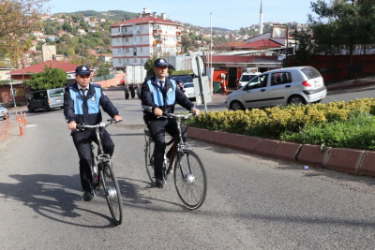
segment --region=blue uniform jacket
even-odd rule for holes
[[[143,111],[146,116],[150,119],[154,119],[156,118],[152,111],[157,107],[166,112],[170,113],[174,113],[174,107],[176,103],[189,110],[190,110],[195,106],[185,95],[177,85],[175,81],[166,77],[165,82],[165,91],[163,92],[159,85],[155,76],[152,76],[143,83],[141,90],[141,98]]]
[[[118,110],[116,108],[112,103],[109,98],[105,95],[100,85],[90,83],[88,92],[84,98],[80,94],[77,83],[66,86],[64,97],[64,114],[66,119],[68,123],[74,121],[78,124],[94,125],[100,123],[102,120],[102,118],[100,110],[100,106],[112,117],[119,114]]]

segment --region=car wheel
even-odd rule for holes
[[[244,110],[244,106],[238,101],[233,101],[230,105],[230,109],[235,111],[238,110]]]
[[[293,96],[289,98],[288,103],[288,104],[297,105],[305,104],[305,100],[302,97],[298,96]]]
[[[31,114],[33,111],[33,109],[29,106],[28,105],[28,110]]]
[[[42,107],[44,112],[46,112],[48,110],[46,106],[47,105],[43,105]]]

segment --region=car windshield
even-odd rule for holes
[[[63,96],[64,94],[64,90],[62,89],[58,89],[54,90],[50,90],[50,97],[54,97]]]
[[[184,88],[193,88],[194,87],[193,83],[185,83],[184,86]]]
[[[315,68],[309,67],[305,67],[300,70],[305,74],[308,79],[313,79],[319,77],[321,77],[321,75]]]
[[[240,81],[249,81],[256,75],[242,75]]]
[[[183,75],[177,76],[179,75],[173,75],[175,76],[170,76],[169,78],[177,81],[178,80],[182,81],[184,83],[189,82],[193,82],[193,79],[191,75]]]

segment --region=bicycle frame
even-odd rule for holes
[[[186,147],[184,142],[183,141],[183,134],[181,130],[181,122],[184,117],[188,118],[192,115],[190,114],[185,116],[179,115],[170,114],[166,114],[164,117],[168,119],[175,119],[177,124],[178,132],[171,140],[167,142],[165,146],[166,148],[172,144],[172,151],[171,153],[169,165],[165,167],[167,167],[167,174],[168,174],[172,171],[174,162],[173,160],[175,156],[176,152],[178,153],[176,157],[177,162],[180,162],[180,160],[182,156],[184,151],[191,151],[192,149]],[[147,135],[149,142],[153,140],[152,139],[149,132],[145,135]],[[184,132],[185,133],[187,132],[188,126],[187,126]],[[147,144],[147,139],[145,136],[145,138]]]

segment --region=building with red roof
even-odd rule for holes
[[[151,57],[155,55],[158,57],[178,55],[181,51],[181,29],[179,29],[180,24],[166,19],[166,13],[162,13],[161,17],[157,17],[156,12],[151,13],[151,11],[143,8],[143,12],[139,17],[118,23],[111,26],[112,48],[113,66],[118,69],[123,69],[127,65],[143,65]]]
[[[48,60],[48,61],[37,64],[21,69],[15,70],[16,71],[11,71],[11,79],[17,82],[18,81],[22,82],[24,80],[29,80],[31,75],[34,74],[42,72],[46,66],[52,68],[58,68],[64,70],[67,74],[71,76],[75,74],[75,70],[78,65],[72,64],[67,62],[54,60]]]
[[[10,72],[11,78],[11,83],[7,83],[0,87],[0,102],[7,106],[12,105],[13,101],[11,93],[11,84],[14,92],[15,102],[22,105],[26,103],[26,99],[25,94],[28,90],[24,83],[25,80],[29,80],[32,74],[36,74],[42,72],[46,66],[52,68],[58,68],[64,70],[68,75],[67,84],[75,81],[75,70],[78,65],[72,64],[67,62],[54,60],[51,60],[37,64],[21,69],[15,70]]]

